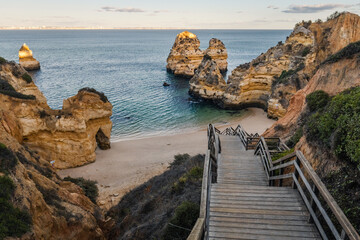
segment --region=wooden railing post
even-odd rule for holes
[[[310,196],[310,203],[311,207],[316,214],[317,210],[316,204],[312,196]],[[315,196],[317,196],[319,192],[315,184],[312,184],[312,191],[314,192]],[[310,223],[313,223],[314,221],[313,217],[310,215],[308,219],[309,224]]]
[[[297,180],[299,179],[299,174],[296,168],[294,170],[294,175]],[[295,161],[300,167],[300,161],[298,157],[296,157]],[[293,189],[297,189],[297,184],[296,186],[295,182],[293,182],[292,187]]]

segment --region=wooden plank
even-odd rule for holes
[[[270,197],[279,198],[287,198],[294,199],[294,196],[286,194],[270,193],[262,192],[264,193],[241,193],[237,193],[236,192],[230,193],[214,192],[216,191],[210,193],[213,196],[231,196],[248,197],[255,197],[272,198]]]
[[[264,235],[259,234],[253,235],[246,234],[232,233],[212,232],[210,232],[209,235],[209,240],[222,239],[227,240],[225,239],[251,240],[275,240],[273,239],[280,240],[291,240],[291,238],[284,236],[277,236],[275,239],[274,236]],[[320,239],[318,238],[307,238],[297,237],[296,240],[303,240]]]
[[[276,215],[268,214],[248,213],[242,213],[222,212],[210,212],[210,217],[226,217],[230,218],[230,217],[234,218],[243,219],[258,219],[277,220],[283,220],[302,221],[307,221],[308,215],[300,216],[302,215]]]
[[[259,218],[261,219],[255,218],[240,218],[232,217],[226,216],[228,217],[216,216],[212,216],[211,219],[212,222],[230,223],[245,224],[255,223],[256,224],[268,224],[275,225],[296,226],[306,226],[313,227],[313,224],[309,224],[306,220],[293,220],[273,219],[265,219]]]
[[[237,213],[256,214],[275,215],[286,216],[284,215],[301,216],[308,216],[307,212],[303,211],[273,211],[269,210],[249,209],[240,209],[221,207],[210,207],[210,213],[215,212],[222,212]]]
[[[275,210],[290,211],[306,211],[306,208],[303,206],[278,206],[272,205],[274,206],[264,205],[258,205],[250,204],[244,205],[246,204],[241,204],[234,202],[225,204],[221,203],[219,203],[211,202],[210,204],[211,208],[220,208],[239,209],[251,209],[266,210],[270,210],[277,211]]]
[[[309,230],[311,231],[296,231],[273,229],[257,229],[238,227],[224,227],[210,226],[208,231],[220,232],[237,233],[241,234],[258,235],[256,234],[263,235],[270,235],[275,237],[284,236],[296,238],[297,237],[314,238],[319,237],[318,233],[315,231]]]
[[[226,199],[232,200],[247,201],[257,201],[276,202],[299,202],[300,200],[298,197],[297,199],[291,198],[273,197],[268,197],[264,198],[263,196],[257,197],[251,197],[235,196],[221,195],[217,195],[215,196],[211,196],[211,199],[219,199],[217,200]]]
[[[314,229],[312,225],[295,225],[283,224],[261,223],[244,223],[217,221],[213,220],[215,219],[210,219],[213,221],[211,221],[210,226],[228,228],[236,228],[241,227],[239,228],[254,229],[264,229],[271,230],[292,231],[298,231],[309,232],[313,232],[317,233],[315,229]]]
[[[293,174],[294,173],[291,173],[287,174],[281,175],[269,177],[269,180],[273,180],[284,179],[292,178]]]
[[[305,206],[299,201],[269,201],[266,199],[265,201],[261,199],[257,200],[251,199],[250,200],[234,198],[230,199],[222,198],[224,199],[219,198],[211,197],[211,203],[224,204],[231,204],[256,205],[265,206],[269,205],[270,206]]]

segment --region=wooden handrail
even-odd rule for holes
[[[215,173],[214,179],[212,173],[217,171],[217,164],[220,157],[221,147],[219,136],[219,130],[215,128],[212,124],[209,124],[207,132],[208,140],[208,148],[205,156],[204,165],[201,196],[200,209],[199,217],[196,222],[196,223],[187,239],[190,240],[198,240],[203,239],[203,237],[207,238],[208,234],[208,230],[210,207],[210,199],[211,187],[213,180],[217,177]]]
[[[309,221],[313,221],[317,227],[323,239],[328,239],[328,235],[323,228],[324,223],[319,220],[319,216],[321,215],[332,234],[335,239],[341,239],[360,240],[360,236],[340,208],[310,164],[300,151],[294,152],[272,162],[271,152],[281,152],[289,150],[288,146],[279,138],[265,138],[261,136],[248,134],[239,124],[236,129],[228,128],[221,132],[209,123],[208,132],[208,150],[205,158],[201,198],[200,211],[199,217],[191,233],[187,240],[200,240],[203,236],[207,237],[208,225],[210,192],[212,181],[212,174],[217,166],[218,160],[221,156],[221,144],[219,138],[219,134],[228,135],[237,135],[246,148],[250,147],[249,143],[256,142],[255,153],[260,156],[266,174],[269,181],[269,185],[274,185],[277,181],[281,187],[283,179],[290,179],[302,198],[310,214]],[[324,200],[326,205],[331,211],[343,230],[339,233],[319,199],[319,195]],[[277,150],[269,150],[267,141],[273,144],[273,140],[277,141]],[[305,189],[309,194],[308,196],[304,191]],[[313,183],[312,187],[309,181]],[[307,197],[310,196],[310,201]]]
[[[310,213],[311,218],[317,227],[323,239],[328,239],[327,233],[324,230],[318,215],[317,216],[316,211],[319,211],[329,229],[335,239],[344,239],[347,237],[351,240],[359,240],[360,236],[359,235],[329,192],[321,180],[302,153],[303,152],[298,151],[289,154],[275,161],[271,161],[271,155],[267,146],[265,139],[261,138],[258,143],[255,153],[261,157],[265,170],[268,170],[269,185],[274,185],[276,180],[282,181],[284,179],[292,179],[294,188],[298,190]],[[326,212],[319,199],[318,194],[322,197],[340,225],[341,225],[342,229],[341,233],[338,232],[331,219]],[[302,187],[305,186],[311,197],[310,202]],[[292,172],[283,173],[285,168],[292,167],[293,166]],[[310,179],[314,185],[312,188],[307,180]],[[277,175],[275,170],[282,170]],[[304,185],[299,183],[300,178]],[[265,163],[270,160],[269,164]],[[283,182],[279,182],[280,186]],[[311,204],[312,201],[315,204]]]

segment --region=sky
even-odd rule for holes
[[[40,27],[44,26],[61,28],[65,27],[122,28],[168,28],[191,29],[292,29],[295,23],[305,20],[324,19],[335,11],[349,11],[360,15],[360,0],[311,1],[305,0],[300,1],[296,0],[287,1],[283,0],[249,0],[245,1],[239,0],[183,0],[179,1],[165,0],[50,0],[18,0],[14,1],[0,0],[0,28],[7,27]]]

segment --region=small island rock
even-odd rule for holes
[[[24,43],[20,49],[19,52],[19,62],[22,67],[26,70],[29,71],[36,70],[40,69],[40,64],[33,56],[32,52],[28,46]]]
[[[199,66],[205,54],[208,54],[218,65],[221,72],[226,72],[227,68],[227,52],[224,44],[219,40],[214,38],[210,40],[209,44],[209,48],[204,51],[200,49],[200,41],[196,35],[187,31],[185,31],[177,35],[175,42],[173,46],[167,59],[167,70],[177,76],[181,76],[183,77],[190,78],[194,76],[196,70]]]

